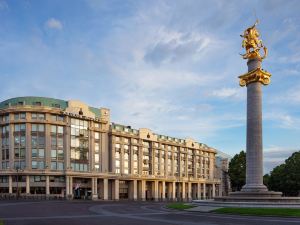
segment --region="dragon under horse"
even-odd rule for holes
[[[243,35],[239,35],[243,38],[244,38],[242,42],[242,47],[246,49],[246,53],[240,55],[245,59],[251,59],[258,58],[261,60],[265,58],[266,58],[268,52],[267,48],[263,45],[262,40],[259,39],[260,35],[256,27],[259,21],[257,20],[256,20],[255,24],[245,30]],[[260,54],[260,49],[263,49],[264,53],[264,54],[262,57]]]

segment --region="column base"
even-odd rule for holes
[[[233,192],[229,193],[229,197],[248,198],[273,198],[273,197],[277,198],[282,196],[282,194],[281,192],[267,191],[260,191],[256,192],[254,191],[248,192],[244,191],[240,191],[238,192]]]
[[[282,193],[280,192],[268,191],[268,188],[264,185],[247,185],[247,184],[243,186],[242,190],[237,192],[233,192],[229,193],[229,197],[231,197],[236,198],[234,197],[241,198],[275,198],[273,197],[277,198],[282,196]]]
[[[243,186],[241,192],[248,192],[246,193],[251,192],[268,192],[268,188],[264,185],[247,185],[247,184]]]
[[[70,194],[66,196],[66,199],[69,200],[73,200],[73,196],[74,195]]]
[[[93,194],[92,197],[92,199],[93,201],[98,200],[98,195],[97,194]]]

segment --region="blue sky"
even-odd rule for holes
[[[264,44],[269,48],[269,57],[264,60],[262,67],[273,74],[270,86],[263,87],[263,100],[265,171],[269,171],[275,165],[281,162],[293,152],[300,149],[300,58],[300,1],[282,1],[278,0],[262,1],[213,1],[187,0],[183,1],[159,0],[144,1],[106,0],[64,0],[34,1],[0,0],[0,76],[1,80],[0,101],[17,96],[45,96],[64,99],[77,99],[96,107],[107,107],[111,109],[112,121],[132,126],[136,128],[147,127],[155,132],[183,138],[190,137],[232,155],[245,148],[246,99],[246,88],[239,87],[237,77],[247,71],[246,61],[241,59],[239,53],[243,52],[240,35],[244,29],[253,24],[255,20],[255,11],[260,21],[259,28]]]

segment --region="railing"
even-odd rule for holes
[[[48,195],[44,194],[20,194],[18,197],[17,194],[0,193],[0,200],[17,200],[15,199],[24,200],[65,200],[66,198],[67,197],[57,194]]]

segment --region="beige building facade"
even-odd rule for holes
[[[120,200],[118,199],[143,200],[184,200],[213,198],[222,194],[222,182],[219,176],[216,176],[216,150],[192,139],[181,139],[157,134],[146,128],[136,129],[110,122],[110,109],[91,107],[82,102],[73,100],[67,101],[56,99],[40,97],[20,97],[6,100],[0,103],[0,141],[1,145],[0,158],[0,196],[4,197],[11,196],[24,197],[45,196],[49,198]]]

